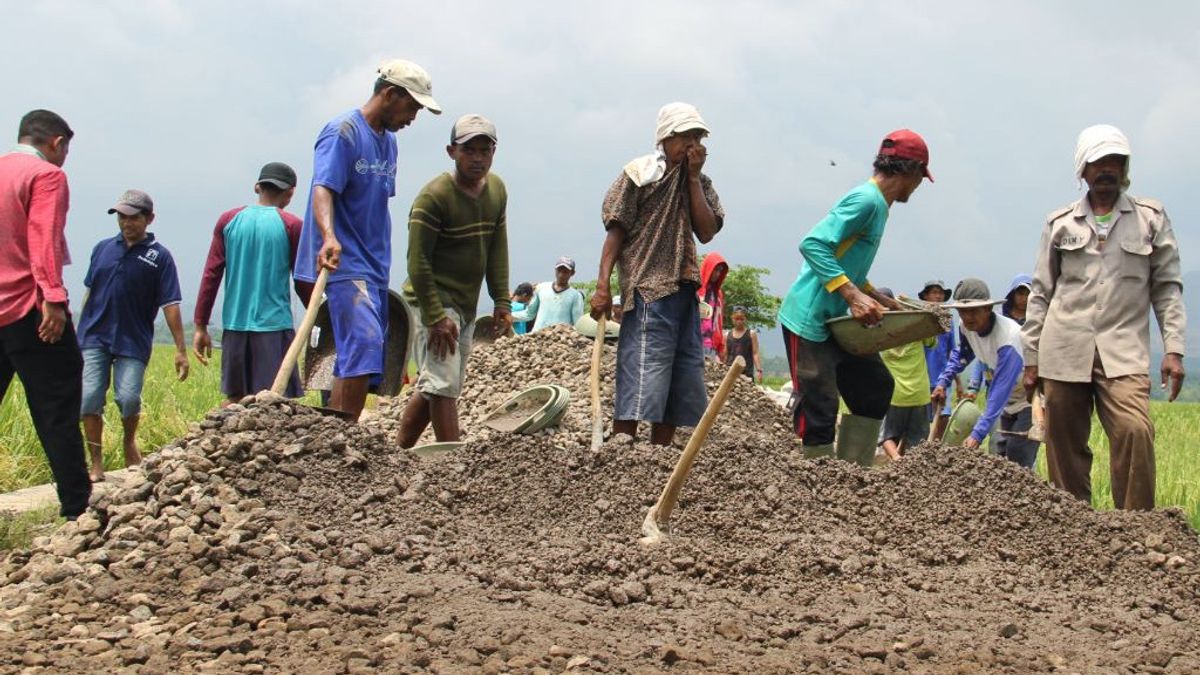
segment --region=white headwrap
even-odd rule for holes
[[[1126,156],[1126,175],[1128,175],[1130,150],[1128,139],[1119,129],[1111,125],[1101,124],[1089,127],[1083,130],[1078,137],[1075,155],[1075,172],[1076,178],[1082,181],[1083,171],[1087,164],[1113,154]]]
[[[662,141],[673,134],[701,128],[706,134],[710,132],[696,107],[686,103],[674,102],[663,106],[658,112],[656,130],[656,145],[654,153],[636,158],[625,165],[624,173],[639,187],[654,183],[666,174],[666,157],[662,145]]]

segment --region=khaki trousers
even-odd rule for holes
[[[1133,375],[1114,378],[1106,378],[1098,352],[1094,361],[1091,383],[1043,380],[1043,394],[1046,412],[1046,454],[1050,480],[1056,486],[1089,503],[1092,499],[1090,474],[1093,456],[1088,444],[1093,406],[1110,442],[1110,466],[1113,500],[1117,508],[1147,510],[1154,509],[1155,480],[1154,431],[1148,412],[1150,381],[1148,375]]]

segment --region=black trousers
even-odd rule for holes
[[[862,357],[850,354],[844,350],[831,338],[823,342],[809,341],[782,327],[785,345],[794,391],[798,393],[797,403],[793,411],[796,432],[802,436],[806,445],[824,445],[834,441],[839,395],[843,399],[852,414],[875,419],[883,419],[888,411],[894,387],[894,380],[878,354]]]
[[[55,482],[63,516],[75,517],[86,509],[91,493],[91,485],[86,466],[82,438],[79,425],[82,383],[82,357],[72,322],[69,317],[60,340],[54,344],[45,343],[36,335],[42,314],[36,309],[15,323],[0,327],[0,400],[5,395],[14,374],[19,377],[24,387],[34,427],[48,459]]]

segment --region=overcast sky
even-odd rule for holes
[[[494,169],[508,184],[512,282],[548,280],[555,257],[572,254],[579,263],[579,279],[594,279],[603,235],[598,213],[604,192],[626,161],[651,150],[656,110],[678,99],[697,104],[713,131],[707,168],[727,210],[726,226],[711,245],[732,262],[771,268],[771,289],[782,295],[799,271],[798,241],[843,193],[867,177],[881,136],[901,126],[919,131],[928,140],[936,183],[926,183],[908,204],[894,206],[871,281],[913,293],[926,278],[982,277],[1000,294],[1015,273],[1031,271],[1045,214],[1079,197],[1072,166],[1075,139],[1082,127],[1101,122],[1121,126],[1133,144],[1131,192],[1164,201],[1180,240],[1185,271],[1200,270],[1199,206],[1188,200],[1200,150],[1200,5],[1184,3],[1070,2],[829,2],[379,3],[275,2],[0,2],[6,35],[0,43],[0,125],[10,125],[9,142],[24,111],[44,106],[63,115],[77,132],[66,167],[73,192],[67,233],[75,263],[65,272],[74,305],[81,299],[88,255],[96,241],[116,233],[115,218],[104,213],[125,188],[138,187],[152,194],[159,214],[152,229],[177,258],[188,319],[214,222],[221,211],[250,201],[258,168],[267,161],[286,161],[298,170],[302,184],[291,210],[303,216],[316,134],[329,118],[366,101],[380,60],[410,58],[430,71],[443,116],[424,114],[399,134],[397,197],[391,201],[394,246],[393,289],[403,283],[407,209],[420,186],[451,166],[443,150],[450,126],[460,113],[481,113],[496,122],[500,139]]]

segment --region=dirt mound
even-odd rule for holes
[[[1177,512],[1097,514],[1006,461],[958,449],[920,448],[895,465],[872,472],[832,460],[803,461],[786,432],[786,417],[746,380],[738,386],[683,491],[668,544],[648,550],[638,545],[639,526],[679,454],[619,437],[588,450],[587,340],[558,331],[496,342],[472,356],[471,374],[487,363],[505,364],[487,387],[480,376],[463,398],[463,419],[474,420],[526,383],[551,382],[569,387],[574,397],[562,428],[553,434],[514,436],[473,428],[463,449],[427,460],[393,449],[389,408],[371,424],[350,425],[270,396],[209,415],[194,432],[146,461],[145,481],[100,500],[94,512],[0,564],[0,668],[169,670],[351,672],[697,672],[1200,671],[1200,542]],[[534,378],[500,385],[515,368],[514,354],[553,356],[522,365]],[[707,374],[714,387],[722,369]]]

